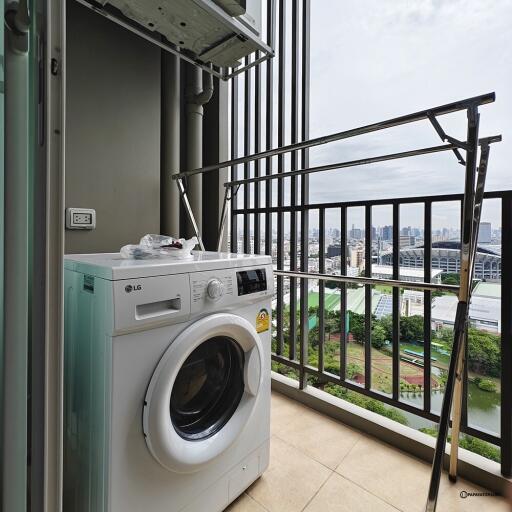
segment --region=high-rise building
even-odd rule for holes
[[[490,244],[492,240],[492,227],[490,222],[481,222],[480,225],[478,239],[478,243],[486,244]]]
[[[393,236],[393,228],[391,225],[387,225],[382,227],[382,239],[388,241],[392,240]]]

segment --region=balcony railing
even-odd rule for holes
[[[459,429],[502,447],[502,472],[507,476],[511,471],[510,448],[509,398],[505,392],[502,402],[502,435],[471,426],[468,421],[468,327],[475,263],[478,257],[477,240],[479,233],[490,144],[501,141],[501,135],[479,138],[479,106],[493,102],[496,95],[490,93],[340,132],[255,153],[173,175],[178,185],[189,219],[202,247],[201,236],[188,200],[184,182],[188,176],[231,167],[233,179],[226,183],[219,237],[220,248],[228,203],[242,187],[243,209],[234,200],[231,210],[231,247],[238,242],[238,217],[243,216],[243,252],[250,252],[250,234],[254,232],[253,252],[261,251],[260,216],[265,215],[265,251],[273,253],[272,214],[277,216],[276,264],[277,288],[275,361],[286,364],[298,371],[301,390],[307,385],[307,376],[314,376],[322,382],[335,383],[433,421],[440,420],[426,510],[435,511],[452,406],[454,411],[452,429],[454,433],[450,455],[450,478],[457,478]],[[454,153],[459,163],[465,167],[464,194],[460,196],[426,197],[340,203],[308,204],[308,174],[348,168],[447,151]],[[324,165],[310,168],[307,152],[310,148],[408,124],[428,121],[445,144]],[[409,348],[403,352],[416,357],[409,363],[418,365],[418,356],[423,360],[423,408],[399,400],[401,386],[400,367],[402,358],[401,337],[411,342],[411,335],[403,336],[400,331],[401,289],[422,289],[424,306],[423,332],[413,338],[422,337],[423,354]],[[450,199],[460,202],[460,275],[458,284],[432,282],[432,204]],[[391,389],[389,394],[372,386],[372,291],[373,287],[390,286],[392,290],[391,351]],[[400,207],[406,203],[424,203],[423,281],[400,279]],[[431,312],[432,293],[457,292],[453,323],[453,334],[442,350],[449,356],[444,374],[434,381],[432,374]],[[377,278],[372,275],[372,209],[378,205],[392,207],[393,241],[392,278]],[[364,349],[360,357],[364,365],[364,372],[355,383],[348,380],[348,359],[347,286],[364,285],[364,321],[357,336]],[[340,363],[338,376],[325,368],[325,286],[328,281],[339,282],[342,293],[340,307]],[[364,258],[364,275],[349,275],[347,267],[347,210],[358,206],[364,209],[364,250],[358,255],[357,267]],[[341,234],[340,257],[340,274],[334,277],[325,273],[326,212],[339,209]],[[308,280],[319,280],[318,312],[318,362],[316,366],[309,364]],[[467,113],[467,141],[461,141],[445,133],[437,117],[463,110]],[[308,267],[309,219],[315,211],[319,219],[319,271],[311,274]],[[290,278],[289,299],[288,357],[284,358],[284,278]],[[439,417],[433,411],[431,395],[433,381],[439,390],[444,383],[445,392]],[[289,268],[285,267],[285,215],[289,216]],[[259,188],[262,181],[266,183],[266,207],[261,207]],[[291,200],[288,206],[284,200],[284,182],[290,180]],[[271,206],[271,183],[277,181],[277,206]],[[284,156],[288,152],[291,157],[291,169],[285,171]],[[244,179],[238,179],[236,169],[239,164],[244,164]],[[271,170],[272,157],[277,157],[278,165],[277,174]],[[507,343],[501,346],[505,361],[509,361]],[[509,385],[509,374],[502,370],[502,382]],[[302,201],[298,201],[298,177],[300,177]],[[504,235],[511,224],[505,219],[502,226]],[[297,303],[297,280],[300,280],[300,302]],[[260,164],[263,160],[266,164],[265,174],[261,174]],[[482,389],[491,390],[493,383],[486,382]],[[298,167],[298,153],[302,156],[303,168]],[[380,338],[386,335],[386,329],[380,325]],[[505,214],[511,209],[503,197]],[[252,162],[255,172],[251,177],[250,166]],[[232,124],[232,141],[236,126]],[[297,326],[297,308],[300,312]]]
[[[451,203],[453,211],[461,211],[463,195],[438,195],[375,200],[257,207],[232,210],[233,224],[253,225],[255,216],[290,215],[318,218],[318,271],[310,272],[307,265],[310,240],[309,234],[302,233],[300,239],[295,239],[296,248],[289,247],[289,260],[282,248],[280,259],[275,258],[277,287],[275,302],[275,332],[273,360],[296,374],[302,388],[311,383],[318,386],[333,384],[371,398],[398,409],[436,423],[441,419],[431,400],[442,392],[444,367],[439,360],[439,343],[433,345],[432,305],[438,295],[456,292],[457,286],[432,281],[432,212],[442,203]],[[499,410],[499,424],[494,428],[480,425],[468,415],[470,381],[490,376],[474,374],[470,365],[471,380],[468,376],[467,364],[464,378],[463,409],[461,431],[500,448],[502,473],[509,476],[511,469],[512,429],[512,190],[485,193],[485,202],[498,201],[501,209],[501,278],[498,282],[501,290],[499,323],[491,329],[500,335],[500,394],[483,395],[500,403],[493,406],[495,413]],[[400,278],[400,245],[401,211],[408,204],[423,212],[423,280],[407,284],[407,289],[420,290],[423,295],[423,338],[416,349],[403,349],[400,328],[402,303],[401,292],[406,288],[392,287],[391,329],[392,333],[391,346],[380,350],[372,349],[372,330],[377,321],[372,312],[372,290]],[[372,215],[384,208],[390,210],[392,218],[392,280],[381,279],[378,285],[372,273],[373,231]],[[364,339],[360,345],[363,373],[355,378],[349,370],[351,358],[349,348],[355,344],[349,320],[351,308],[347,301],[350,286],[364,287]],[[348,244],[351,240],[347,225],[350,214],[354,209],[364,209],[364,227],[360,244],[364,246],[364,268],[361,276],[347,277]],[[327,273],[326,218],[338,217],[340,267]],[[326,321],[333,292],[326,293],[328,283],[336,284],[336,306],[340,311],[338,332],[326,332]],[[410,393],[404,390],[403,370],[410,365],[417,365],[423,381],[414,380],[417,392],[414,403],[407,399]],[[239,248],[262,252],[248,229],[237,233]],[[318,291],[313,294],[319,310],[313,315],[309,309],[308,290],[312,281],[318,281]],[[371,379],[379,371],[387,373],[392,383],[388,392]],[[326,369],[326,348],[332,352],[334,342],[339,363]],[[312,316],[316,316],[318,334],[312,338],[308,333]],[[278,240],[268,234],[264,245],[277,249]],[[408,358],[404,350],[413,356]],[[417,404],[420,395],[422,404]]]

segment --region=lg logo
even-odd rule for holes
[[[126,293],[130,293],[133,291],[139,291],[143,288],[142,287],[141,285],[127,285],[125,288]]]

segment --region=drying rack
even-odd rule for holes
[[[465,166],[465,177],[462,213],[460,286],[452,286],[424,282],[414,283],[397,279],[385,279],[366,277],[333,276],[322,274],[295,271],[275,270],[276,275],[351,283],[377,285],[385,284],[397,288],[405,287],[427,290],[448,289],[459,294],[454,325],[454,339],[441,413],[426,507],[426,512],[433,512],[436,507],[448,431],[451,425],[452,435],[449,469],[449,479],[455,482],[457,474],[458,450],[462,411],[463,381],[466,361],[468,317],[479,227],[491,144],[501,141],[501,135],[479,138],[479,106],[495,101],[495,93],[489,93],[364,126],[272,149],[173,175],[192,227],[198,239],[201,249],[205,250],[201,235],[186,193],[186,181],[187,177],[264,159],[402,125],[427,120],[444,142],[440,145],[296,170],[284,171],[280,170],[274,175],[269,168],[266,175],[231,181],[224,184],[225,192],[219,229],[218,248],[220,251],[229,202],[242,185],[332,170],[352,167],[422,155],[444,152],[453,152],[459,164]],[[467,136],[465,141],[461,141],[445,133],[437,117],[463,110],[467,111]],[[453,408],[453,418],[450,423]]]

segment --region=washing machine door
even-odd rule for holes
[[[197,321],[184,330],[170,345],[158,364],[148,387],[143,411],[143,425],[146,442],[151,452],[161,465],[172,471],[186,473],[197,471],[224,452],[237,438],[249,419],[254,408],[263,375],[262,366],[264,362],[261,340],[254,327],[244,318],[230,314],[215,314]]]

